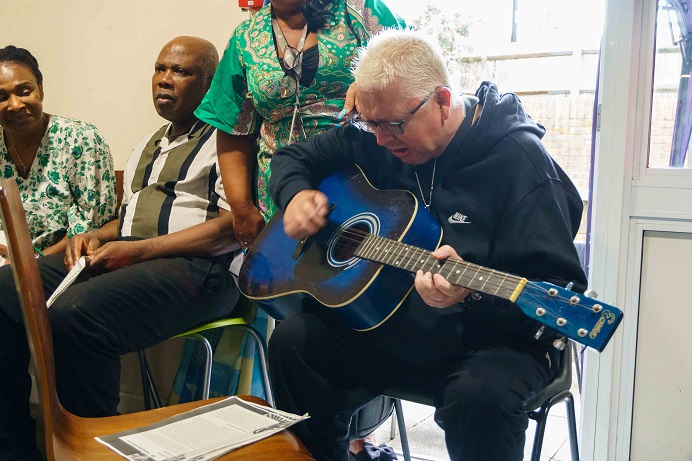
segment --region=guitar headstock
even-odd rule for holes
[[[546,282],[528,282],[515,302],[525,314],[577,342],[593,348],[601,352],[606,346],[622,319],[624,313],[616,307]]]

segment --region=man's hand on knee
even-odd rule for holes
[[[115,241],[109,242],[93,251],[89,257],[89,265],[91,273],[94,274],[109,272],[119,268],[133,265],[151,258],[146,256],[146,246],[150,243],[146,240],[139,240],[137,241]]]

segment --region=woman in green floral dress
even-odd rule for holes
[[[264,223],[277,211],[268,191],[271,157],[278,148],[325,131],[341,121],[347,91],[353,81],[350,71],[351,63],[359,46],[364,46],[371,35],[385,27],[404,27],[404,21],[393,13],[382,0],[272,0],[271,4],[260,9],[255,15],[238,26],[229,42],[210,89],[196,112],[197,117],[218,128],[217,144],[220,168],[229,203],[234,212],[234,230],[239,241],[246,247],[251,244]],[[250,186],[255,168],[257,172],[255,187]],[[253,204],[254,193],[259,210]]]
[[[277,210],[268,190],[271,157],[277,149],[325,131],[336,125],[353,106],[353,101],[345,105],[347,92],[353,81],[350,69],[358,47],[366,45],[370,37],[384,27],[405,27],[403,20],[393,13],[382,0],[271,0],[271,5],[267,5],[235,29],[222,58],[209,91],[195,113],[198,118],[218,128],[217,147],[220,168],[227,199],[234,215],[233,225],[237,240],[246,248],[252,243],[264,224]],[[262,332],[270,330],[265,312],[258,311],[252,325]],[[360,440],[352,443],[353,453],[362,449],[364,443]],[[371,405],[379,419],[379,401]]]
[[[43,94],[42,76],[35,58],[28,50],[11,46],[0,49],[0,178],[14,178],[18,185],[26,214],[32,239],[38,253],[51,254],[63,251],[69,237],[101,226],[113,217],[116,203],[115,181],[112,158],[108,146],[93,125],[43,112]],[[0,232],[0,264],[6,262],[7,252],[4,240],[4,233]]]

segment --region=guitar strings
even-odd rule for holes
[[[450,258],[446,260],[445,264],[434,265],[430,267],[431,272],[436,267],[440,268],[436,272],[442,275],[455,285],[464,286],[460,282],[468,270],[470,278],[469,285],[473,282],[483,282],[482,289],[488,293],[498,295],[502,289],[506,292],[505,297],[509,298],[520,281],[520,277],[505,273],[464,261]],[[383,245],[389,245],[395,249],[399,248],[398,254],[388,252],[387,257],[374,262],[383,262],[390,265],[408,267],[411,262],[420,260],[422,255],[426,259],[421,268],[423,268],[431,256],[431,252],[387,238],[382,237],[356,229],[345,229],[342,234],[347,238],[341,239],[352,243],[353,245],[334,244],[338,248],[346,248],[354,252],[360,244],[370,237]],[[453,271],[459,265],[465,268],[463,273],[456,278],[456,282],[449,280],[450,276],[454,277]],[[390,261],[397,257],[401,258],[401,264],[393,265]],[[508,281],[512,283],[510,288],[504,284]],[[501,281],[495,280],[494,276],[501,277]],[[447,263],[453,263],[452,269],[449,268]],[[439,260],[433,259],[433,264],[437,264]],[[447,275],[442,273],[449,270]],[[355,238],[348,238],[355,235]],[[366,255],[363,259],[368,259]],[[483,277],[487,277],[484,282]]]
[[[351,250],[355,252],[359,245],[369,237],[378,241],[384,245],[388,244],[396,249],[399,248],[399,254],[388,253],[386,258],[381,258],[384,260],[400,257],[405,266],[423,256],[430,258],[431,251],[416,247],[391,239],[355,229],[346,229],[342,234],[347,238],[341,239],[353,245],[349,245],[336,243],[334,248]],[[445,261],[464,266],[476,274],[491,276],[505,273],[471,263],[471,262],[450,258]],[[519,284],[522,278],[507,273],[507,277],[503,280],[509,280]],[[443,264],[439,266],[441,270],[446,266]],[[434,259],[435,264],[440,260]]]
[[[431,251],[422,249],[390,239],[356,229],[347,229],[342,232],[343,238],[335,243],[335,248],[351,250],[354,254],[360,244],[370,237],[378,241],[384,245],[389,245],[395,249],[399,249],[399,254],[389,253],[386,258],[381,258],[381,261],[385,261],[400,257],[403,266],[407,266],[415,261],[420,260],[421,256],[430,259]],[[461,276],[457,277],[457,284],[468,270],[469,275],[473,273],[472,281],[479,275],[488,277],[482,288],[494,288],[496,293],[505,281],[510,281],[516,286],[522,279],[507,273],[503,279],[501,284],[493,280],[493,275],[505,274],[504,273],[468,262],[451,258],[445,261],[454,264],[454,268],[458,265],[462,265],[465,269]],[[455,268],[450,269],[444,264],[440,264],[438,273],[442,273],[445,268],[451,272],[446,277],[455,275],[451,273]],[[344,241],[351,244],[338,243]],[[432,261],[438,263],[437,258]],[[435,269],[434,264],[430,269]]]
[[[348,228],[341,232],[342,238],[338,239],[334,247],[338,249],[348,250],[354,253],[369,237],[383,244],[390,244],[393,248],[401,247],[399,253],[406,251],[401,259],[404,269],[410,263],[423,257],[429,259],[432,253],[431,251],[416,247],[388,238],[353,228]],[[465,261],[449,258],[441,261],[446,263],[439,265],[439,273],[447,278],[452,275],[453,267],[447,276],[441,274],[447,263],[453,263],[455,268],[458,264],[466,267],[465,271],[470,270],[474,275],[470,282],[476,281],[475,276],[480,275],[489,277],[483,286],[483,290],[491,294],[493,288],[497,294],[506,281],[510,281],[516,286],[523,278]],[[525,287],[526,293],[535,298],[553,302],[559,302],[575,308],[583,308],[593,313],[592,307],[581,303],[572,304],[569,299],[562,296],[551,296],[548,289],[535,285]],[[501,275],[506,275],[501,282],[495,281],[493,275]],[[326,228],[339,229],[337,224],[328,223]],[[552,319],[556,319],[560,317],[547,311]],[[373,261],[373,262],[387,264],[397,267],[388,262]],[[463,272],[456,283],[459,287],[458,281],[464,276]],[[580,300],[584,296],[576,294]],[[399,255],[391,255],[391,258],[395,258]],[[526,289],[531,288],[530,294]],[[435,258],[434,263],[440,261]],[[359,257],[364,260],[368,257]]]

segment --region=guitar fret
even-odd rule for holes
[[[457,268],[459,264],[462,261],[458,260],[454,260],[453,259],[454,263],[453,267],[451,267],[448,274],[445,278],[445,279],[449,281],[449,279],[455,271],[458,272],[458,270]],[[452,282],[451,282],[449,283],[454,283]]]
[[[471,277],[470,281],[469,281],[467,286],[472,289],[479,289],[474,286],[474,284],[477,280],[476,278],[481,269],[480,267],[477,267],[475,274]]]
[[[406,254],[406,261],[403,267],[403,268],[407,270],[412,271],[413,268],[415,263],[416,255],[416,254],[418,250],[414,247],[410,247],[409,245],[409,247]]]
[[[445,266],[446,262],[446,261],[442,260],[444,261],[437,260],[435,259],[434,261],[435,263],[431,269],[431,272],[441,274],[441,273]],[[432,268],[433,269],[437,268],[437,272],[433,272]]]
[[[403,268],[410,271],[414,266],[417,250],[415,247],[408,246],[405,259],[406,259]]]
[[[469,267],[469,264],[466,264],[463,271],[462,271],[457,278],[457,285],[461,285],[464,286],[461,282],[461,281],[464,276],[464,275]]]
[[[415,247],[409,247],[412,249],[408,253],[409,260],[405,268],[412,272],[416,272],[420,269],[427,259],[421,257],[426,255],[426,250]]]
[[[497,288],[493,294],[496,295],[499,293],[500,289],[504,287],[504,284],[509,274],[505,273],[503,278],[501,282],[498,283],[498,287]]]
[[[369,257],[372,259],[376,259],[377,252],[379,251],[379,237],[372,234],[369,234],[367,238],[367,244],[365,248],[364,256]]]
[[[427,252],[427,256],[425,260],[421,264],[421,268],[423,268],[430,260],[432,256],[432,254],[431,252]]]
[[[486,278],[485,282],[481,288],[478,289],[480,290],[484,290],[486,285],[487,285],[488,281],[494,276],[492,275],[496,272],[493,270],[491,272]],[[481,279],[482,281],[482,276]]]
[[[384,262],[389,265],[393,265],[392,261],[395,257],[394,253],[396,249],[395,241],[391,240],[387,240],[385,245],[386,249],[386,257],[384,258]]]
[[[436,258],[429,257],[422,266],[421,269],[424,272],[432,272],[432,270],[437,262]]]
[[[426,265],[427,264],[428,264],[432,256],[431,257],[431,252],[426,250],[421,250],[421,257],[417,259],[418,266],[418,270],[423,270],[423,272]]]
[[[395,256],[395,260],[394,265],[398,267],[400,266],[402,260],[401,253],[405,251],[406,250],[406,246],[402,244],[398,244],[396,245],[399,249]]]
[[[394,247],[393,243],[395,243],[391,240],[387,240],[385,244],[385,248],[384,250],[386,254],[387,255],[383,258],[383,262],[387,264],[391,265],[391,261],[393,256],[392,253],[392,248]]]
[[[373,256],[376,261],[382,262],[384,257],[385,251],[386,242],[382,239],[378,237],[376,237],[376,241]]]
[[[354,253],[354,255],[360,257],[364,258],[368,258],[371,252],[372,246],[375,237],[371,234],[366,234],[366,235]]]
[[[372,234],[366,234],[364,238],[356,248],[354,252],[354,255],[361,258],[368,259],[369,249],[370,244],[372,239]]]
[[[376,236],[373,240],[374,244],[373,247],[373,256],[376,261],[383,262],[385,258],[386,254],[386,241],[381,238]]]

